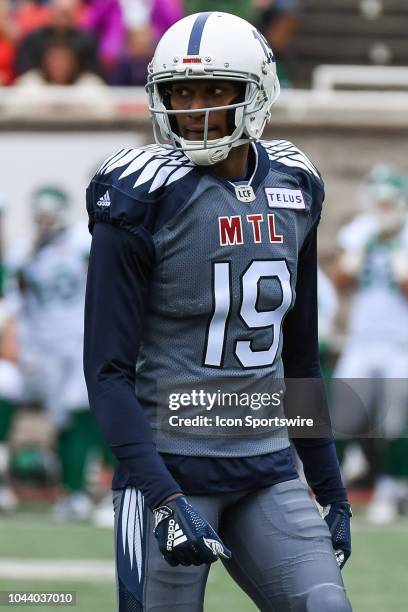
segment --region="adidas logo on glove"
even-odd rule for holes
[[[175,522],[174,519],[170,519],[169,522],[167,537],[167,543],[166,547],[169,552],[175,547],[188,540],[184,534],[178,523]]]
[[[163,505],[158,507],[153,510],[155,526],[154,533],[164,558],[172,567],[180,564],[189,565],[211,564],[220,558],[227,559],[231,558],[231,553],[208,522],[189,502],[182,494]]]

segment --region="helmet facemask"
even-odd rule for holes
[[[248,128],[255,120],[255,114],[262,110],[263,105],[267,96],[255,78],[248,78],[247,74],[243,75],[227,76],[221,74],[216,76],[206,75],[201,77],[179,78],[169,78],[154,82],[149,81],[146,88],[149,95],[149,109],[152,116],[154,133],[156,142],[165,148],[181,150],[195,163],[199,165],[211,165],[226,159],[232,147],[241,146],[253,138]],[[194,109],[173,110],[170,106],[167,86],[171,83],[183,81],[212,80],[229,81],[235,82],[242,90],[232,104]],[[204,139],[195,141],[184,139],[179,133],[176,116],[182,114],[190,114],[205,114],[204,121]],[[208,137],[208,131],[210,112],[227,111],[227,117],[229,132],[226,136],[213,140]],[[260,130],[261,133],[268,117],[266,117]]]

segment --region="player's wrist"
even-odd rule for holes
[[[155,509],[156,509],[164,504],[168,503],[172,501],[178,497],[180,497],[184,496],[184,493],[180,492],[176,492],[167,496],[159,503]]]
[[[341,511],[345,513],[350,517],[353,517],[351,506],[349,501],[347,499],[339,501],[339,500],[332,501],[326,504],[322,507],[323,517],[327,515],[331,510]]]

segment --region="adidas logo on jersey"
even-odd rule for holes
[[[97,201],[97,206],[102,207],[110,207],[111,203],[109,192],[108,189],[103,196]]]

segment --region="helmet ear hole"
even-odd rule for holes
[[[171,104],[171,89],[169,85],[165,83],[161,83],[163,84],[158,85],[158,92],[164,106],[168,110],[173,110]],[[178,136],[180,136],[179,128],[177,123],[176,116],[172,114],[168,114],[168,119],[171,130]]]
[[[243,109],[241,107],[237,109],[232,109],[227,112],[227,123],[228,135],[232,134],[237,126],[242,116]],[[237,90],[237,96],[229,103],[232,105],[241,103],[245,101],[246,91],[247,85],[244,83],[236,83]],[[241,115],[238,113],[241,112]]]
[[[170,99],[171,95],[171,89],[170,87],[167,83],[157,84],[157,90],[162,102],[166,109],[171,109]]]

